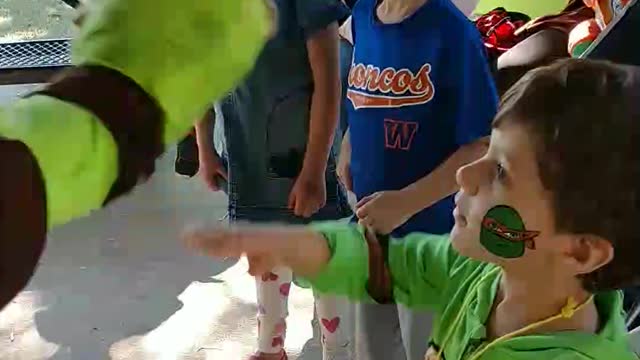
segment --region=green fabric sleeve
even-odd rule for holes
[[[117,176],[117,151],[115,143],[110,134],[91,114],[78,107],[44,96],[34,96],[17,102],[6,108],[0,110],[0,133],[7,138],[18,139],[27,145],[37,159],[45,180],[49,226],[61,224],[77,217],[88,215],[89,211],[100,207]]]
[[[410,308],[428,308],[434,310],[439,308],[443,301],[442,297],[451,278],[451,274],[457,263],[463,260],[452,248],[448,235],[436,235],[420,233],[413,233],[401,239],[394,239],[390,240],[388,260],[394,286],[394,297],[396,301]]]
[[[392,278],[395,301],[413,308],[422,307],[434,309],[439,307],[453,267],[457,259],[462,259],[452,249],[446,236],[415,233],[401,239],[392,239],[389,244],[388,263]],[[354,224],[346,224],[342,222],[327,222],[312,225],[313,229],[321,233],[326,239],[332,255],[331,259],[322,273],[311,279],[307,279],[317,292],[349,296],[352,300],[365,301],[372,301],[366,289],[368,277],[368,249],[362,228]]]
[[[90,4],[89,12],[78,37],[73,44],[74,64],[102,65],[117,70],[133,79],[157,100],[166,115],[164,133],[164,142],[169,145],[182,137],[213,101],[225,93],[250,70],[267,37],[269,19],[265,1],[211,0],[105,0]],[[0,135],[26,143],[36,157],[42,170],[46,185],[49,226],[61,224],[102,206],[104,200],[117,176],[117,148],[109,132],[93,115],[76,106],[43,96],[36,96],[23,99],[0,111]]]
[[[368,250],[363,231],[360,227],[341,221],[334,222],[322,222],[311,225],[312,229],[319,232],[326,238],[331,254],[331,259],[322,273],[313,278],[306,279],[316,292],[333,294],[346,296],[352,300],[367,301],[372,301],[367,292],[366,287],[368,276]]]

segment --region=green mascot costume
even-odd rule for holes
[[[129,192],[135,185],[148,178],[154,171],[154,162],[166,146],[182,138],[211,102],[225,93],[250,70],[268,36],[272,16],[265,0],[101,0],[89,9],[73,48],[74,67],[58,76],[41,89],[0,110],[0,277],[0,310],[26,285],[34,271],[45,245],[47,229],[82,216]]]

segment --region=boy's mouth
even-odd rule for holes
[[[462,226],[466,226],[467,224],[467,220],[465,216],[461,214],[458,207],[456,206],[453,211],[453,215],[456,225]]]

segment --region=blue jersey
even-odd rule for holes
[[[378,191],[400,189],[415,182],[433,171],[461,146],[490,134],[490,122],[496,111],[498,98],[486,58],[483,44],[475,27],[449,0],[429,0],[411,16],[397,24],[383,24],[375,17],[377,0],[359,0],[352,11],[352,31],[355,44],[347,94],[349,110],[348,117],[352,149],[351,170],[355,193],[359,199]],[[414,230],[438,234],[450,231],[453,225],[453,198],[449,197],[422,211],[394,233],[399,236]]]

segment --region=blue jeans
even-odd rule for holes
[[[298,218],[287,208],[289,196],[300,170],[302,169],[308,134],[308,124],[309,108],[312,94],[311,89],[302,88],[294,90],[265,109],[246,109],[242,107],[244,92],[239,92],[225,98],[220,104],[220,112],[223,118],[224,139],[226,150],[223,155],[229,178],[226,188],[229,199],[229,213],[231,221],[240,220],[259,222],[282,222],[294,224],[304,224],[310,221],[343,219],[351,214],[345,190],[339,182],[336,173],[336,158],[337,146],[333,146],[325,171],[327,201],[325,207],[309,219]]]
[[[303,218],[294,215],[291,210],[285,208],[234,206],[230,201],[229,208],[229,216],[231,221],[249,221],[259,223],[278,223],[304,225],[314,221],[325,221],[342,219],[351,215],[351,211],[349,207],[346,199],[328,199],[326,205],[315,214],[309,218]]]
[[[348,202],[346,192],[335,176],[330,176],[327,180],[327,198],[326,205],[309,218],[304,218],[294,215],[290,209],[282,206],[266,205],[262,206],[256,205],[244,205],[238,204],[235,200],[237,197],[237,188],[232,176],[229,183],[225,183],[222,187],[229,197],[229,219],[232,221],[247,221],[259,223],[278,223],[304,225],[314,221],[323,221],[338,220],[346,218],[352,215],[352,212]],[[288,198],[290,190],[286,186],[278,190],[280,194],[273,194],[274,198],[280,197],[284,199]],[[228,170],[229,166],[227,158],[223,157],[222,159],[224,167]],[[327,171],[335,171],[333,168]]]

